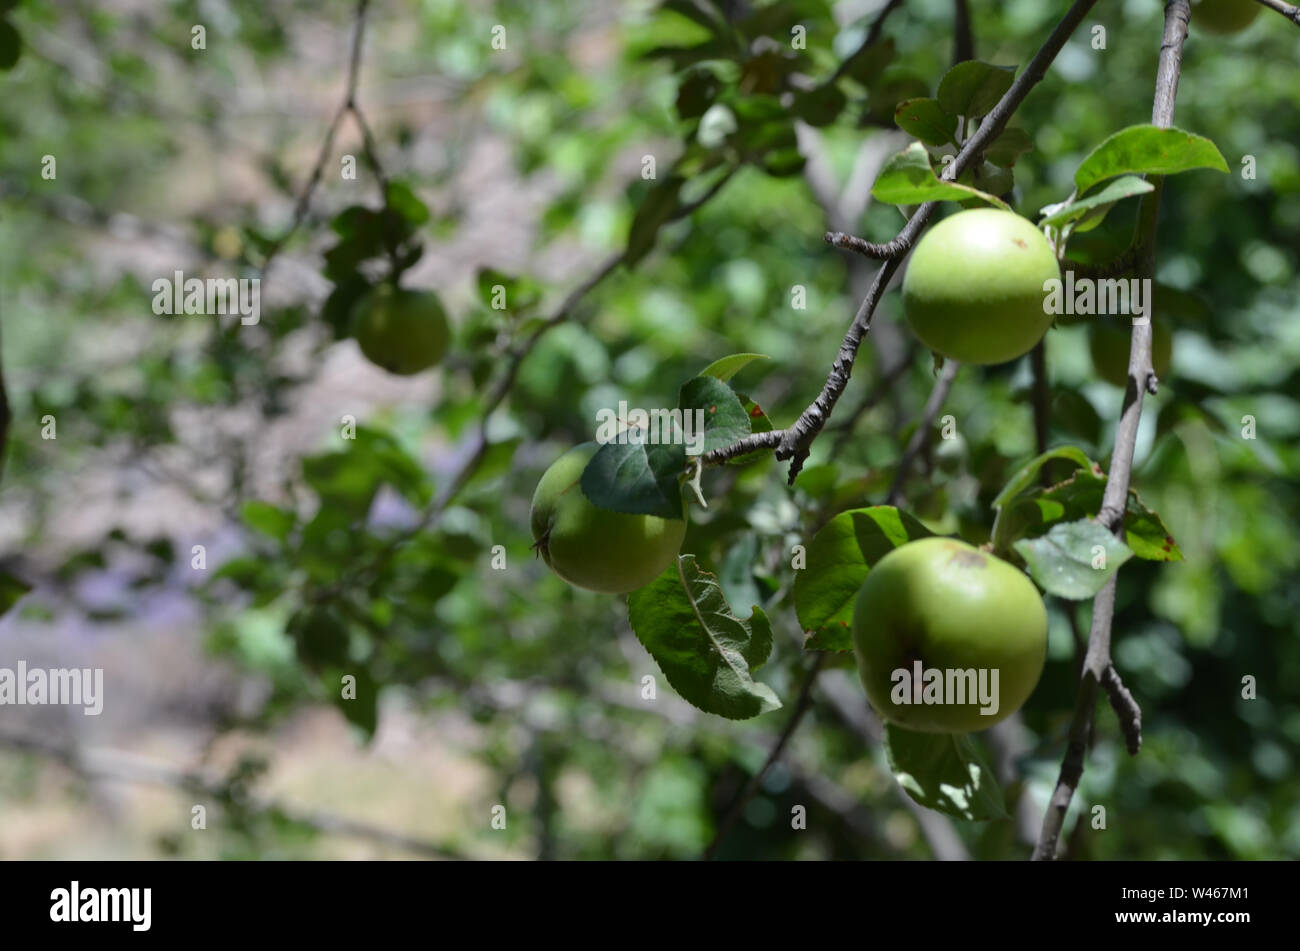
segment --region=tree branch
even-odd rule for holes
[[[775,452],[777,460],[791,460],[787,483],[792,484],[810,453],[810,445],[824,426],[846,386],[863,337],[868,331],[876,308],[888,284],[937,208],[938,202],[929,202],[920,206],[893,241],[887,245],[891,254],[879,270],[845,335],[821,393],[791,426],[781,431],[781,440]],[[976,132],[970,136],[941,176],[945,181],[955,180],[1004,128],[1007,122],[1033,87],[1041,80],[1067,40],[1095,4],[1096,0],[1077,0],[1002,98],[987,115]]]
[[[1105,668],[1101,681],[1101,686],[1106,692],[1118,719],[1126,741],[1126,747],[1130,755],[1137,755],[1141,745],[1141,710],[1131,692],[1126,688],[1112,662]]]
[[[1256,0],[1262,5],[1279,13],[1297,25],[1300,25],[1300,6],[1292,5],[1281,0]]]
[[[1094,600],[1092,622],[1067,749],[1033,856],[1036,861],[1056,858],[1057,845],[1066,814],[1083,772],[1087,741],[1092,728],[1097,689],[1112,677],[1118,685],[1110,655],[1116,582],[1113,575]],[[1127,503],[1137,432],[1141,417],[1143,398],[1154,378],[1151,362],[1151,325],[1133,324],[1126,391],[1098,521],[1117,534],[1121,531]],[[1190,8],[1190,0],[1168,0],[1166,10],[1151,122],[1162,129],[1171,127],[1180,76],[1183,45],[1187,37]],[[1140,271],[1147,279],[1153,274],[1156,227],[1164,177],[1152,176],[1153,191],[1143,196],[1139,210],[1135,245],[1143,249]],[[1131,753],[1140,745],[1140,718],[1130,693],[1108,687]]]

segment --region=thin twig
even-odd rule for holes
[[[859,57],[863,55],[878,41],[886,19],[891,13],[902,5],[903,0],[889,0],[868,29],[863,41],[855,52],[842,61],[830,80],[832,84],[847,74]]]
[[[1031,361],[1033,373],[1033,385],[1032,394],[1036,452],[1040,455],[1046,451],[1049,438],[1050,392],[1045,352],[1046,342],[1044,338],[1031,350]],[[1051,484],[1044,466],[1040,471],[1040,478],[1045,486]]]
[[[12,415],[4,376],[2,355],[0,355],[0,476],[2,476],[7,452],[9,431]]]
[[[267,251],[261,269],[261,275],[264,279],[273,261],[288,241],[299,229],[306,217],[312,197],[321,180],[325,165],[332,151],[334,140],[344,117],[354,110],[358,84],[366,16],[370,0],[358,0],[343,102],[336,111],[327,129],[308,179],[297,199],[289,228],[274,241]]]
[[[851,234],[838,232],[827,232],[824,236],[824,241],[832,246],[853,251],[869,259],[876,260],[885,260],[899,256],[907,249],[897,240],[885,243],[872,243]]]
[[[1126,741],[1126,747],[1130,755],[1137,755],[1141,746],[1141,710],[1135,699],[1122,681],[1112,662],[1106,667],[1101,680],[1101,686],[1106,692],[1118,719]]]
[[[954,64],[975,59],[975,50],[970,11],[967,0],[954,0]]]
[[[934,421],[949,392],[960,365],[956,361],[948,360],[941,371],[923,410],[922,416],[898,464],[887,498],[887,505],[896,506],[903,500],[905,482],[916,459],[925,446],[929,439]]]
[[[1296,6],[1279,0],[1256,0],[1262,5],[1279,13],[1300,27],[1300,6]]]
[[[864,748],[879,747],[883,741],[883,731],[872,713],[859,685],[842,671],[832,671],[826,673],[821,679],[821,694],[829,708],[856,737]],[[962,861],[970,859],[969,852],[947,816],[921,805],[911,798],[898,783],[890,783],[891,789],[898,800],[915,819],[935,859],[946,861]]]
[[[1053,860],[1068,809],[1083,772],[1087,741],[1091,732],[1098,686],[1106,680],[1111,661],[1112,626],[1117,577],[1113,575],[1094,599],[1092,622],[1067,748],[1033,856],[1035,860]],[[1128,370],[1129,377],[1098,521],[1117,534],[1121,529],[1130,485],[1134,452],[1144,396],[1153,377],[1151,366],[1151,327],[1149,322],[1133,325]],[[1151,122],[1162,129],[1171,127],[1190,13],[1190,0],[1168,0],[1165,16]],[[1153,273],[1156,227],[1164,177],[1152,176],[1153,190],[1142,197],[1134,244],[1144,250],[1140,273],[1149,278]],[[1140,728],[1140,721],[1133,720],[1136,703],[1123,702],[1115,708],[1128,740],[1129,732]]]
[[[744,807],[756,792],[762,779],[768,770],[779,758],[811,706],[812,688],[817,677],[828,656],[826,652],[818,652],[805,678],[793,712],[784,729],[772,747],[762,766],[753,774],[727,810],[712,841],[703,854],[703,860],[711,860],[739,817]]]
[[[829,427],[828,431],[838,431],[838,435],[832,449],[832,455],[836,455],[851,436],[858,420],[881,402],[895,384],[913,364],[915,348],[909,347],[902,358],[879,378],[855,409],[841,422]]]

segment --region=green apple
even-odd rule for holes
[[[852,629],[855,657],[869,700],[882,719],[919,732],[960,733],[980,731],[1010,716],[1024,704],[1038,683],[1047,655],[1047,615],[1041,596],[1027,576],[1006,562],[954,539],[934,537],[909,542],[890,552],[871,568],[855,602]],[[957,684],[956,671],[974,671],[962,681],[964,688],[981,682],[989,690],[981,701],[978,688],[966,693],[962,703],[954,692],[914,695],[898,671],[913,677],[919,661],[921,671],[937,670],[946,683]]]
[[[1031,222],[1009,211],[985,208],[962,211],[941,221],[926,233],[912,254],[902,288],[904,313],[914,333],[926,346],[944,356],[968,364],[997,364],[1017,358],[1034,347],[1052,324],[1053,316],[1045,311],[1045,281],[1060,278],[1057,260],[1045,237]]]
[[[1192,8],[1191,22],[1194,27],[1203,28],[1208,32],[1225,35],[1240,32],[1252,23],[1261,10],[1261,6],[1254,0],[1202,0]]]
[[[1131,338],[1131,324],[1126,320],[1117,320],[1101,317],[1092,320],[1089,332],[1090,339],[1089,348],[1095,371],[1100,378],[1122,388],[1127,386],[1129,357]],[[1153,370],[1158,380],[1165,379],[1169,371],[1172,351],[1172,333],[1167,321],[1152,320],[1152,356]]]
[[[681,547],[687,525],[685,519],[667,519],[654,516],[619,513],[597,507],[583,493],[580,484],[582,473],[599,447],[595,442],[579,445],[560,457],[543,475],[533,495],[530,520],[535,546],[548,565],[562,578],[575,586],[598,592],[623,594],[645,586],[672,564]]]
[[[444,310],[437,296],[431,292],[406,290],[384,283],[362,298],[354,308],[352,316],[352,333],[365,356],[373,363],[394,374],[411,375],[432,367],[440,361],[446,352],[450,336],[449,324]]]

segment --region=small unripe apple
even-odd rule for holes
[[[1121,388],[1127,387],[1128,365],[1131,342],[1131,327],[1130,322],[1104,318],[1093,318],[1089,328],[1089,348],[1095,371],[1099,377]],[[1167,321],[1151,320],[1153,370],[1158,380],[1164,380],[1169,372],[1172,350],[1172,333]]]
[[[446,314],[437,296],[430,292],[401,289],[384,283],[362,298],[354,308],[352,316],[352,332],[367,360],[396,375],[412,375],[436,365],[445,354],[451,336]]]
[[[962,211],[939,222],[924,235],[912,255],[902,287],[904,314],[914,333],[926,346],[944,356],[968,364],[998,364],[1017,358],[1034,347],[1052,324],[1053,317],[1045,309],[1045,281],[1060,278],[1057,260],[1045,237],[1031,222],[1007,210],[985,208]]]
[[[1203,28],[1208,32],[1225,35],[1240,32],[1250,25],[1259,13],[1262,6],[1253,0],[1202,0],[1192,8],[1191,22],[1194,28]]]
[[[906,543],[883,557],[869,572],[856,600],[852,628],[855,657],[869,700],[882,719],[919,732],[962,733],[984,730],[1011,715],[1023,705],[1038,683],[1046,659],[1047,617],[1042,598],[1028,577],[1008,563],[955,539],[932,537]],[[953,691],[942,694],[941,702],[923,702],[910,688],[918,661],[922,671],[938,670],[945,685],[994,687],[982,701],[977,688],[964,693],[964,702],[957,703]],[[957,671],[972,671],[970,676],[949,676]]]
[[[530,520],[535,547],[554,572],[572,585],[597,592],[623,594],[645,586],[672,564],[682,545],[687,525],[685,519],[667,519],[654,516],[619,513],[597,507],[583,494],[579,480],[588,463],[599,447],[596,443],[584,443],[563,454],[543,475],[533,496]]]

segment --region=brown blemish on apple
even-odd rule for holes
[[[988,557],[978,551],[967,550],[954,546],[949,560],[962,568],[979,570],[986,568],[988,563]]]

